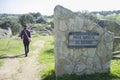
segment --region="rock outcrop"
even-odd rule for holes
[[[1,29],[0,27],[0,39],[4,38],[8,38],[12,36],[12,32],[10,28],[6,29]]]

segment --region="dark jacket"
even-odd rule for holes
[[[30,30],[29,32],[27,29],[23,29],[25,30],[22,30],[20,35],[21,39],[23,39],[25,42],[27,40],[28,41],[28,37],[30,38],[31,38]],[[27,36],[28,34],[28,36],[27,38]],[[26,32],[26,33],[25,34],[25,32]],[[27,34],[27,35],[26,35],[26,34]]]

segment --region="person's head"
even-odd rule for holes
[[[24,25],[24,29],[27,29],[28,26],[26,25]]]

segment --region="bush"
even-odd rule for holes
[[[0,26],[1,28],[9,30],[7,29],[10,28],[11,28],[13,36],[14,35],[15,35],[20,32],[21,28],[21,25],[17,22],[13,21],[15,22],[10,21],[7,21],[3,22]]]

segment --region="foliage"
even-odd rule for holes
[[[37,30],[37,31],[33,29],[33,33],[34,32],[41,34],[43,34],[45,33],[41,31],[41,27],[42,28],[46,29],[44,28],[49,27],[50,30],[52,30],[53,27],[54,29],[53,19],[53,15],[51,16],[45,16],[41,15],[38,11],[37,13],[33,13],[23,14],[0,14],[0,27],[4,29],[7,29],[8,27],[12,27],[11,28],[13,35],[19,34],[19,33],[24,25],[26,24],[30,26],[30,29],[35,28],[36,26]],[[53,33],[51,31],[49,32]]]
[[[33,23],[34,21],[33,16],[30,14],[26,14],[22,15],[19,19],[19,20],[22,26],[23,25],[24,26],[26,24]]]
[[[97,16],[93,14],[86,11],[82,12],[78,12],[75,14],[82,15],[86,18],[93,21],[93,22],[97,22],[98,20]]]
[[[0,27],[4,29],[6,29],[11,28],[13,36],[14,35],[16,35],[19,31],[20,33],[21,27],[21,26],[18,22],[14,21],[15,22],[11,21],[5,21],[1,23]]]
[[[50,22],[51,28],[54,28],[54,23],[52,22]]]
[[[16,22],[11,22],[10,26],[12,30],[12,34],[14,35],[18,34],[21,30],[22,28],[20,24]]]
[[[29,13],[34,17],[36,18],[34,19],[37,19],[42,16],[39,12],[35,13]]]
[[[45,24],[46,22],[46,20],[42,17],[40,18],[35,22],[38,23]]]
[[[30,25],[33,26],[30,28],[37,28],[37,30],[38,30],[45,27],[44,24],[35,23]]]
[[[114,14],[120,14],[120,10],[115,10],[111,11],[96,11],[90,12],[94,14],[99,14],[104,16]]]
[[[20,15],[16,14],[0,14],[0,20],[5,21],[18,21],[18,19]]]
[[[105,16],[105,20],[106,19],[118,22],[120,23],[120,14],[113,14]]]

